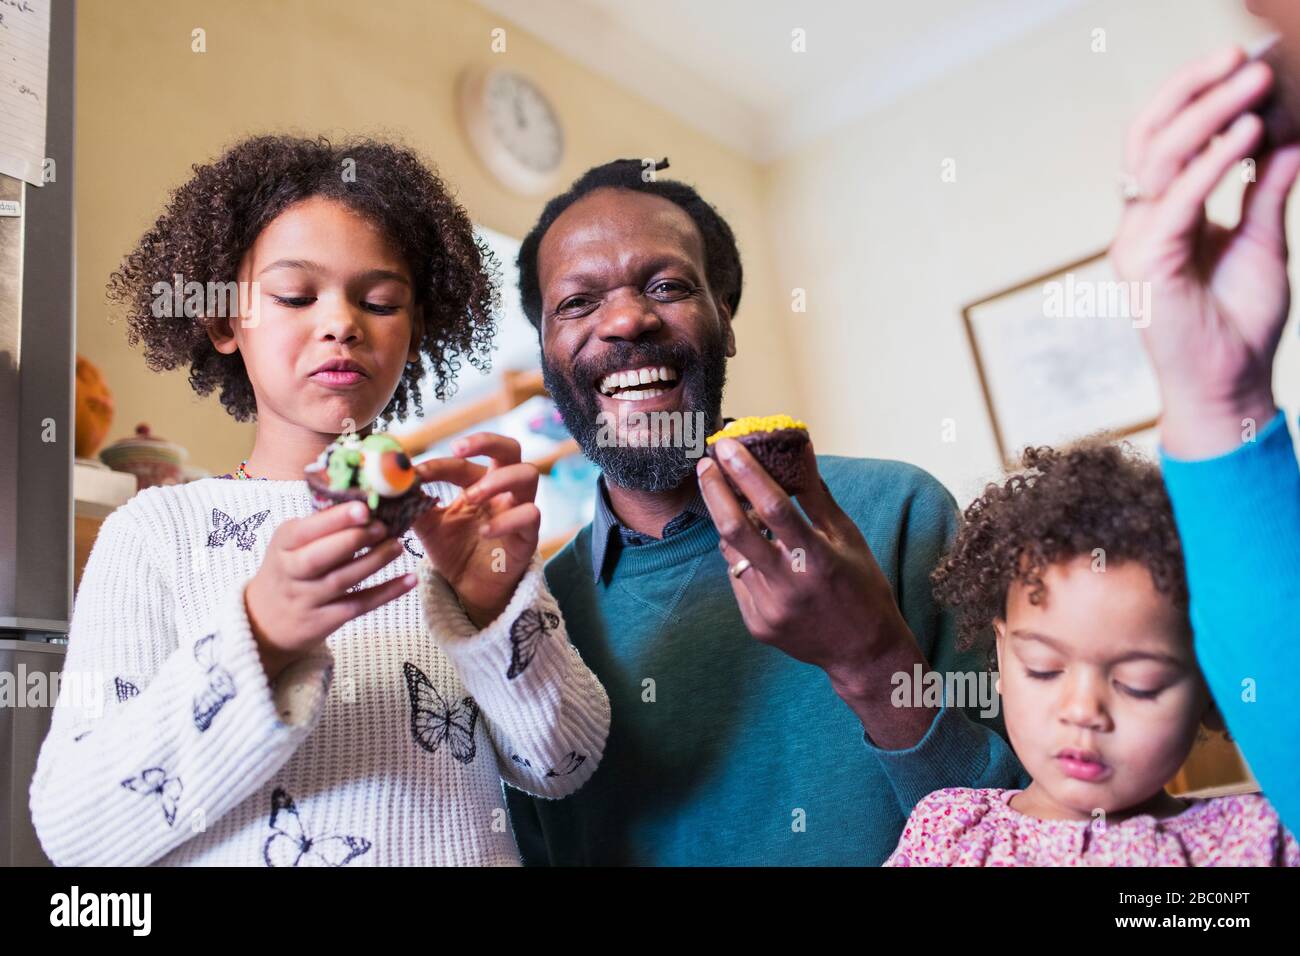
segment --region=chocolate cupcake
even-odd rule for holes
[[[794,496],[806,491],[808,478],[804,464],[805,447],[810,439],[806,424],[786,415],[738,418],[706,439],[706,453],[716,459],[715,444],[720,438],[732,438],[740,442],[788,495]],[[728,477],[728,482],[744,502],[744,497]]]
[[[426,511],[435,505],[437,499],[423,492],[414,466],[398,441],[390,435],[378,433],[361,438],[354,434],[341,435],[323,451],[316,461],[306,467],[305,474],[317,510],[354,500],[366,501],[372,517],[384,522],[391,537],[399,537]]]

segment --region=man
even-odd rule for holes
[[[952,622],[933,603],[928,577],[956,528],[954,501],[926,472],[899,462],[806,455],[811,485],[795,505],[736,441],[717,443],[717,461],[699,457],[698,437],[719,428],[726,361],[736,353],[732,324],[741,297],[742,267],[731,228],[690,186],[657,178],[636,160],[595,167],[548,205],[518,255],[523,309],[540,330],[545,381],[569,429],[602,472],[595,520],[548,564],[547,578],[565,616],[571,639],[611,695],[612,723],[600,770],[577,797],[558,803],[507,794],[525,862],[563,864],[879,864],[892,851],[913,803],[937,788],[1024,786],[1023,772],[1004,739],[952,707],[916,707],[912,685],[922,669],[980,671],[980,664],[955,653]],[[643,422],[652,415],[680,424],[676,442],[656,446]],[[723,476],[724,471],[754,507],[748,517]]]
[[[1274,360],[1291,307],[1285,209],[1300,169],[1300,143],[1265,139],[1270,130],[1300,127],[1300,5],[1292,0],[1253,0],[1247,5],[1279,28],[1280,42],[1269,64],[1246,62],[1246,53],[1234,45],[1189,63],[1165,84],[1127,131],[1125,212],[1110,255],[1121,279],[1144,282],[1151,289],[1152,319],[1142,336],[1159,382],[1163,406],[1160,435],[1161,462],[1184,550],[1197,658],[1227,725],[1266,795],[1292,831],[1300,829],[1300,717],[1293,703],[1290,677],[1300,665],[1296,620],[1300,612],[1300,471],[1284,413],[1277,408],[1272,386]],[[1229,175],[1246,178],[1238,222],[1229,229],[1208,221],[1205,205],[1210,193]]]

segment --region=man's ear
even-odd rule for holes
[[[235,353],[239,348],[229,317],[211,317],[205,323],[205,329],[214,347],[219,353],[229,355]]]
[[[418,361],[421,354],[421,344],[423,340],[425,327],[424,320],[424,310],[422,305],[416,305],[412,311],[412,335],[410,347],[408,351],[408,363]]]
[[[725,355],[730,358],[736,356],[736,346],[731,313],[729,306],[719,300],[717,306],[724,330],[726,349]]]

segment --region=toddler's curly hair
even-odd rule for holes
[[[431,166],[408,147],[358,136],[337,142],[284,135],[262,135],[239,141],[211,164],[193,166],[193,177],[172,193],[161,215],[109,279],[108,298],[125,308],[130,346],[143,342],[147,366],[156,372],[188,366],[190,386],[203,397],[218,389],[221,404],[238,422],[256,418],[255,396],[240,352],[224,356],[212,346],[203,319],[155,316],[155,283],[172,285],[174,274],[203,285],[235,281],[240,261],[262,230],[291,205],[314,196],[337,200],[376,225],[403,255],[412,273],[414,303],[422,307],[425,321],[420,360],[409,362],[381,418],[390,421],[407,417],[410,402],[423,413],[419,384],[426,373],[434,375],[434,393],[440,401],[452,393],[462,357],[481,370],[488,367],[498,303],[498,265],[491,251],[474,235],[472,222]]]
[[[1047,591],[1041,576],[1048,566],[1103,550],[1106,563],[1138,561],[1148,569],[1158,591],[1168,596],[1187,623],[1188,597],[1182,551],[1169,499],[1158,467],[1126,443],[1112,443],[1093,437],[1058,451],[1050,447],[1024,448],[1021,470],[1000,484],[992,483],[966,509],[954,544],[931,576],[935,599],[956,609],[959,648],[981,647],[992,653],[993,619],[1005,618],[1008,590],[1015,580],[1030,588],[1029,601],[1038,605]]]

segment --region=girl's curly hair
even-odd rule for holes
[[[1170,502],[1158,467],[1126,443],[1116,444],[1092,437],[1061,451],[1046,447],[1024,449],[1021,470],[999,485],[991,483],[966,509],[954,544],[931,576],[936,600],[955,608],[960,648],[983,646],[992,653],[992,621],[1005,617],[1009,587],[1016,580],[1030,588],[1029,601],[1038,605],[1046,591],[1041,575],[1051,565],[1102,550],[1108,563],[1136,560],[1148,569],[1158,591],[1168,596],[1187,622],[1188,595],[1181,547]]]
[[[478,369],[488,368],[498,302],[498,265],[491,251],[474,235],[471,221],[430,165],[406,147],[367,138],[350,138],[333,145],[325,136],[313,139],[267,134],[238,142],[213,163],[193,166],[193,177],[172,193],[163,212],[109,279],[108,297],[127,311],[129,345],[144,342],[147,365],[156,372],[188,365],[190,386],[203,397],[218,389],[221,404],[238,422],[256,418],[256,402],[241,353],[222,355],[213,347],[202,320],[155,315],[156,282],[170,287],[178,273],[184,283],[234,282],[240,261],[262,230],[292,204],[316,196],[337,200],[378,226],[405,258],[413,275],[415,305],[422,306],[425,320],[420,360],[409,362],[381,418],[390,421],[405,418],[412,399],[417,413],[423,413],[419,384],[428,370],[434,375],[434,393],[440,401],[453,391],[462,356]]]

